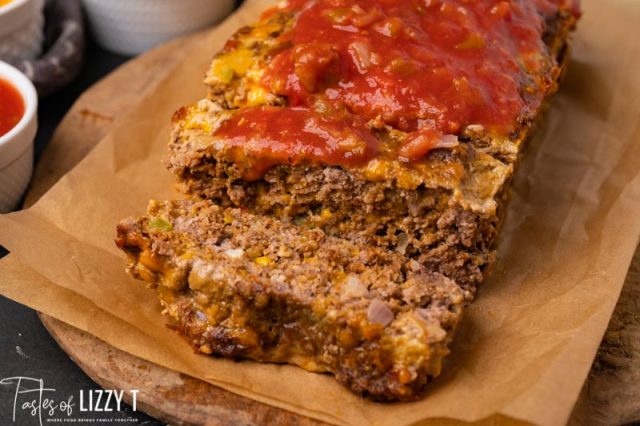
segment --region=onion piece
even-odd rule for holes
[[[407,234],[406,233],[402,233],[397,236],[397,244],[396,248],[397,252],[403,255],[405,254],[409,243],[409,238]]]
[[[380,19],[384,16],[382,12],[379,8],[375,7],[367,11],[356,5],[352,10],[357,14],[351,18],[351,23],[355,26],[359,28],[364,28],[369,26]]]
[[[238,259],[242,258],[244,254],[244,250],[242,249],[228,249],[223,252],[226,256],[231,258],[234,259]]]
[[[444,134],[440,139],[434,146],[434,149],[439,148],[451,148],[455,147],[459,145],[459,140],[457,136],[456,135]]]
[[[411,270],[411,271],[416,272],[421,271],[423,268],[423,266],[417,261],[413,259],[412,258],[409,262],[409,266]]]
[[[367,316],[369,322],[376,324],[381,324],[382,326],[386,326],[392,322],[394,318],[394,315],[392,311],[386,303],[377,299],[371,301],[368,309]]]
[[[430,150],[438,149],[453,148],[459,144],[459,140],[457,136],[448,134],[440,134],[437,130],[429,128],[423,128],[409,135],[402,146],[399,151],[399,156],[400,160],[406,162],[418,160],[424,157]]]
[[[342,296],[343,299],[347,299],[363,297],[368,294],[368,289],[366,285],[357,277],[349,274],[345,281],[344,288]]]
[[[348,50],[358,70],[363,75],[369,67],[370,68],[373,64],[371,53],[369,47],[365,42],[361,41],[354,41],[349,45]]]

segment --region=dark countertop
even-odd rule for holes
[[[56,343],[46,330],[33,310],[0,296],[0,379],[19,376],[42,379],[45,387],[57,389],[44,395],[58,400],[67,400],[71,395],[76,405],[69,419],[76,419],[75,424],[104,424],[108,423],[158,425],[163,424],[140,412],[134,412],[128,405],[117,412],[114,400],[110,405],[114,411],[110,413],[88,412],[83,414],[79,410],[79,393],[82,389],[87,400],[88,390],[98,390],[102,388],[91,380]],[[57,126],[74,102],[86,89],[130,58],[108,52],[91,43],[87,46],[85,65],[75,81],[60,92],[40,100],[38,111],[39,125],[35,143],[36,163]],[[0,385],[0,425],[12,424],[13,407],[16,388],[15,384]],[[18,407],[14,424],[22,425],[40,425],[37,415],[33,416]],[[0,258],[6,255],[7,251],[0,246]],[[64,419],[68,416],[57,414],[51,418]],[[97,419],[92,422],[80,422],[84,418]],[[46,413],[42,420],[44,425],[48,422]]]

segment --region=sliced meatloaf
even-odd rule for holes
[[[520,154],[550,95],[555,92],[564,62],[568,34],[577,18],[572,1],[522,0],[511,2],[464,2],[453,0],[433,2],[424,10],[410,10],[417,2],[397,1],[405,10],[359,1],[294,1],[267,13],[259,23],[241,29],[214,58],[204,81],[210,89],[208,98],[175,113],[169,166],[187,193],[227,206],[240,206],[260,215],[269,215],[304,227],[319,227],[328,234],[398,252],[450,277],[472,294],[494,258],[496,237],[505,208],[509,185]],[[425,14],[433,14],[436,23],[449,20],[466,32],[467,25],[475,31],[452,47],[441,43],[427,53],[442,56],[443,85],[451,84],[455,93],[441,92],[451,105],[443,105],[420,88],[421,77],[429,84],[428,72],[437,72],[400,47],[410,30],[421,30],[412,21]],[[381,100],[365,89],[355,93],[348,88],[370,78],[381,87],[386,84],[416,93],[400,111],[389,110],[387,101],[401,99],[391,88]],[[376,44],[385,44],[374,33],[398,31],[392,44],[402,55],[395,59],[376,54]],[[330,40],[332,28],[345,28],[345,38],[358,29],[360,38],[340,50],[341,40]],[[497,120],[504,111],[493,106],[516,102],[508,123]],[[318,19],[332,20],[334,26],[325,28],[308,19],[312,9],[318,9]],[[476,24],[463,24],[451,5],[477,20]],[[503,87],[514,83],[513,94],[489,85],[493,74]],[[413,65],[407,58],[421,65],[423,74],[407,75]],[[358,60],[369,51],[369,67],[361,70]],[[486,27],[478,23],[487,17],[499,16]],[[318,133],[323,133],[325,144],[313,142]],[[531,25],[512,24],[517,19],[530,20]],[[370,94],[371,103],[353,101]],[[449,57],[445,47],[455,51],[456,57]],[[514,67],[504,76],[499,68]],[[455,60],[470,67],[461,71]],[[347,4],[346,8],[329,6],[339,3]],[[293,120],[287,128],[283,120]]]
[[[567,58],[568,35],[580,15],[578,0],[285,0],[265,12],[257,23],[240,29],[215,56],[206,74],[207,98],[175,113],[168,166],[192,201],[151,202],[146,216],[119,223],[117,244],[129,255],[129,273],[155,287],[172,327],[185,336],[199,353],[295,364],[314,372],[329,372],[353,391],[382,400],[407,400],[417,397],[430,377],[437,376],[463,308],[470,302],[495,256],[495,241],[505,212],[510,184],[525,143],[557,86]]]
[[[195,350],[207,354],[264,361],[293,363],[311,371],[333,373],[338,381],[355,391],[383,400],[414,399],[430,378],[438,375],[465,302],[465,293],[451,280],[438,273],[431,272],[417,262],[393,252],[328,236],[323,231],[289,224],[264,216],[256,216],[240,209],[220,207],[209,201],[151,201],[146,217],[125,219],[118,226],[117,245],[128,254],[130,273],[155,288],[172,326],[189,339]]]

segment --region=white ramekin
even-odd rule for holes
[[[41,53],[43,42],[43,35],[44,21],[43,12],[44,0],[14,0],[3,6],[0,6],[0,60],[11,62],[17,62],[23,59],[34,59]]]
[[[0,213],[6,213],[16,208],[29,183],[33,168],[33,143],[37,128],[37,110],[38,100],[35,88],[29,79],[17,69],[7,63],[0,61],[0,79],[6,80],[16,88],[22,97],[25,105],[25,111],[23,116],[16,126],[7,133],[0,137]]]
[[[130,55],[140,53],[170,39],[202,29],[224,18],[233,10],[235,0],[82,0],[87,14],[92,32],[100,45],[114,52]]]

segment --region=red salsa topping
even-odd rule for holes
[[[543,41],[545,20],[561,12],[579,15],[577,0],[304,0],[289,0],[281,9],[295,12],[296,21],[291,30],[281,34],[280,39],[287,48],[278,52],[270,63],[261,82],[272,93],[288,97],[288,108],[251,109],[239,113],[219,133],[233,137],[233,143],[274,162],[296,163],[306,159],[327,164],[352,164],[365,161],[378,150],[378,143],[370,128],[388,125],[408,133],[403,146],[399,146],[394,155],[404,161],[419,161],[431,148],[446,145],[468,125],[479,125],[488,132],[506,135],[514,131],[519,117],[536,114],[552,83],[551,68],[554,64]],[[340,146],[339,137],[341,131],[369,144],[367,149],[351,153]],[[344,111],[359,119],[349,118],[346,125],[344,112],[338,118],[314,108],[318,103],[331,105],[330,111]]]
[[[244,109],[241,113],[235,114],[216,131],[216,135],[225,139],[225,145],[229,150],[230,157],[234,162],[251,166],[245,173],[245,178],[249,180],[260,178],[265,171],[277,164],[299,165],[303,160],[347,165],[360,164],[374,156],[377,151],[378,141],[372,133],[365,129],[362,123],[358,122],[358,117],[350,114],[344,114],[341,118],[334,114],[330,117],[324,116],[306,108],[283,108],[265,106]]]
[[[0,136],[1,136],[9,132],[20,120],[24,114],[25,107],[24,102],[19,92],[12,84],[5,80],[0,79]]]

